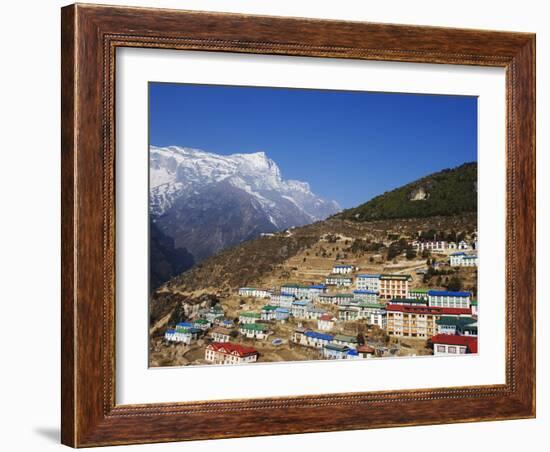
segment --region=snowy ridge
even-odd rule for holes
[[[340,211],[340,207],[336,202],[324,200],[312,193],[308,183],[294,180],[284,180],[276,163],[263,152],[244,154],[220,155],[196,149],[175,146],[163,147],[150,146],[150,208],[153,216],[165,215],[176,201],[186,197],[199,195],[201,191],[207,187],[222,183],[226,183],[248,194],[256,200],[259,208],[263,210],[277,230],[282,225],[287,225],[289,221],[287,212],[289,208],[297,209],[311,221],[321,220]]]

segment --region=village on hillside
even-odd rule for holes
[[[340,242],[348,243],[346,238],[328,233],[318,248],[296,257],[290,272],[282,273],[289,281],[270,280],[267,287],[242,287],[217,303],[200,309],[191,318],[166,326],[163,336],[153,343],[151,352],[171,356],[165,365],[242,364],[246,363],[330,359],[352,359],[431,355],[448,356],[477,353],[478,317],[477,285],[477,242],[475,233],[468,238],[462,237],[454,241],[417,238],[408,241],[392,255],[389,263],[371,254],[365,259],[343,259],[337,254],[330,267],[326,268],[325,247]],[[437,284],[425,285],[435,277]],[[469,288],[464,288],[464,281],[469,281]]]

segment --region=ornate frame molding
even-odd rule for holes
[[[535,413],[535,36],[530,34],[331,21],[85,5],[77,4],[62,8],[62,358],[62,442],[73,447],[322,431],[533,417]],[[115,68],[117,47],[140,47],[250,53],[506,67],[507,145],[506,341],[506,383],[501,385],[221,401],[120,406],[115,404],[115,145]],[[460,408],[441,407],[450,399],[462,401]],[[329,405],[333,414],[329,420],[322,413]],[[242,434],[242,425],[247,425],[252,433]]]

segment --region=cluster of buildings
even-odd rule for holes
[[[420,252],[427,250],[427,251],[443,253],[449,250],[473,250],[477,249],[477,241],[474,241],[470,244],[463,240],[458,242],[453,242],[437,240],[417,240],[410,243],[415,251]]]
[[[309,330],[300,327],[295,329],[291,339],[294,343],[305,346],[320,349],[323,358],[328,359],[346,359],[369,358],[375,355],[375,349],[367,345],[359,345],[357,337],[341,334],[333,334],[325,333]]]
[[[321,356],[326,359],[348,359],[367,358],[381,353],[366,344],[359,344],[357,337],[337,333],[343,323],[360,321],[383,330],[390,337],[423,339],[433,346],[433,354],[438,355],[477,353],[477,303],[468,291],[447,291],[411,288],[412,276],[404,274],[362,274],[353,265],[335,265],[323,284],[301,284],[289,283],[281,285],[279,290],[244,287],[239,289],[239,295],[265,301],[263,306],[256,311],[243,311],[239,313],[237,325],[225,317],[223,309],[219,305],[200,311],[198,320],[179,323],[165,332],[165,341],[191,344],[204,336],[211,339],[205,350],[205,361],[217,364],[238,364],[258,361],[259,354],[257,350],[234,342],[238,337],[265,341],[271,335],[274,323],[292,320],[297,321],[298,326],[288,339],[293,344],[318,349]],[[303,321],[312,321],[317,328],[307,329],[302,327]]]
[[[413,241],[411,244],[414,250],[420,253],[426,250],[431,252],[440,253],[445,253],[456,250],[449,255],[449,264],[453,267],[477,267],[478,263],[478,258],[475,250],[477,250],[477,241],[474,241],[470,244],[464,241],[455,242],[422,240],[423,241]]]

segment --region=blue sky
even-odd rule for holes
[[[476,97],[272,88],[149,83],[150,144],[159,146],[176,145],[196,148],[220,154],[245,153],[263,151],[278,164],[285,179],[296,179],[309,182],[313,192],[325,198],[335,200],[344,208],[356,206],[379,194],[436,171],[477,160],[477,101]]]

